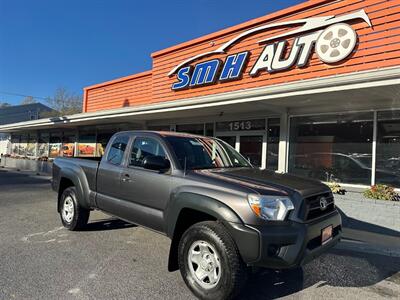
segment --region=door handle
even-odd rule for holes
[[[132,181],[129,174],[124,174],[122,180],[122,182],[131,182]]]

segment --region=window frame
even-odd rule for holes
[[[112,165],[113,166],[123,166],[126,164],[128,149],[129,151],[129,146],[132,140],[132,136],[130,134],[124,133],[120,133],[122,134],[116,134],[112,139],[111,138],[107,147],[106,154],[108,154],[104,157],[104,161],[108,164]],[[126,137],[128,138],[126,147],[120,163],[119,164],[115,164],[109,161],[108,158],[112,145],[117,138],[121,138],[122,137]]]
[[[125,168],[132,169],[142,170],[154,172],[158,172],[158,171],[146,169],[140,166],[130,165],[130,156],[131,156],[134,144],[137,139],[150,139],[155,141],[159,143],[159,144],[162,148],[166,156],[166,157],[170,162],[170,170],[172,171],[174,162],[171,160],[171,156],[169,152],[169,150],[167,146],[162,139],[157,137],[158,136],[140,135],[136,135],[132,137],[131,138],[127,154],[126,155],[126,160],[124,166]]]

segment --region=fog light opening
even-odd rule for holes
[[[277,245],[269,245],[268,248],[268,256],[273,256],[271,257],[278,256],[281,249],[281,247]]]

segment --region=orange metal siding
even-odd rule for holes
[[[151,71],[148,71],[114,80],[85,88],[84,93],[84,112],[92,112],[100,110],[113,109],[129,106],[133,106],[150,102],[151,101],[152,85],[152,75]]]
[[[318,0],[306,2],[296,6],[211,34],[152,54],[153,60],[153,70],[141,76],[115,82],[110,82],[95,88],[86,88],[85,93],[85,105],[86,111],[91,111],[114,108],[123,106],[125,99],[129,98],[128,105],[134,105],[183,99],[284,83],[386,67],[400,65],[400,0],[351,0],[335,1]],[[209,56],[197,62],[205,61],[216,57],[223,61],[227,55],[247,50],[251,52],[250,60],[244,72],[241,80],[215,84],[211,87],[200,87],[179,91],[171,91],[171,84],[176,81],[176,76],[168,77],[168,73],[174,67],[183,61],[198,54],[213,50],[245,31],[269,23],[321,16],[346,14],[360,10],[364,9],[371,20],[373,27],[371,28],[365,23],[356,21],[351,23],[358,35],[358,44],[353,54],[347,60],[332,65],[328,65],[321,62],[314,53],[311,58],[308,65],[302,68],[293,68],[289,70],[270,74],[264,71],[257,77],[250,77],[249,72],[265,45],[259,45],[258,41],[279,33],[294,29],[280,28],[252,35],[242,40],[230,48],[227,54]]]

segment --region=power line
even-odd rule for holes
[[[35,99],[47,100],[48,98],[36,96],[30,95],[21,94],[17,93],[8,92],[0,91],[0,94],[10,95],[14,96],[27,97],[31,97]]]

